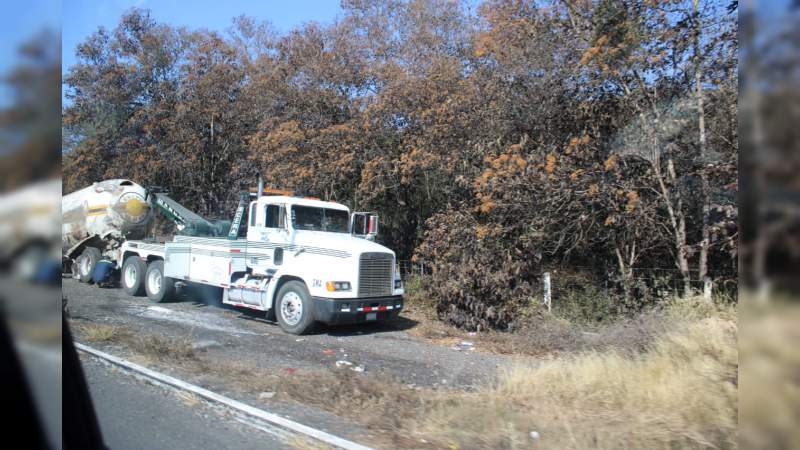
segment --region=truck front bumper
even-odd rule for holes
[[[403,306],[403,295],[367,298],[335,299],[320,297],[312,297],[313,312],[315,320],[328,324],[346,324],[385,320],[397,317]]]

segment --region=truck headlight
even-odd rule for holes
[[[396,279],[395,281],[394,279],[394,289],[401,289],[402,287],[402,282],[400,279]]]
[[[351,287],[350,282],[344,281],[326,281],[326,287],[327,291],[331,292],[350,291]]]

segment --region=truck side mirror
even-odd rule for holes
[[[374,240],[378,233],[379,223],[378,215],[374,213],[364,212],[355,212],[351,214],[350,225],[351,234],[354,236],[364,238],[370,240]]]

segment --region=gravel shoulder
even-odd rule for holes
[[[491,381],[501,366],[512,361],[509,357],[465,349],[454,350],[451,346],[437,345],[409,334],[405,329],[413,328],[417,323],[401,316],[395,323],[329,327],[321,326],[312,335],[298,336],[285,334],[276,323],[265,320],[262,314],[212,304],[202,299],[203,295],[191,292],[185,294],[178,301],[154,305],[145,297],[130,297],[119,289],[102,289],[65,278],[62,284],[63,295],[67,298],[70,318],[102,323],[124,324],[136,329],[156,332],[175,337],[188,337],[204,348],[207,354],[216,358],[253,361],[260,367],[282,370],[289,368],[318,369],[329,368],[341,359],[363,367],[368,371],[380,371],[390,374],[399,382],[424,386],[444,385],[467,389]]]
[[[381,439],[373,427],[362,426],[376,417],[361,417],[357,414],[334,414],[353,400],[346,398],[333,398],[337,403],[328,409],[261,390],[272,389],[256,378],[272,373],[285,378],[292,373],[318,375],[317,381],[329,382],[343,376],[376,389],[385,379],[388,389],[469,390],[493,381],[500,367],[518,362],[519,358],[487,353],[465,347],[437,344],[409,333],[419,323],[401,316],[394,323],[331,327],[320,326],[313,334],[302,336],[287,335],[274,323],[266,320],[262,314],[220,305],[203,289],[189,289],[176,301],[155,305],[145,297],[130,297],[120,289],[102,289],[65,278],[62,287],[72,327],[79,328],[88,324],[124,328],[130,335],[155,336],[183,345],[190,344],[202,366],[201,370],[180,361],[142,361],[148,366],[236,399],[354,441],[380,443]],[[88,342],[76,331],[76,338],[110,353],[136,361],[139,356],[126,342],[118,340]],[[332,386],[331,397],[348,396],[352,391],[342,394]],[[242,367],[231,372],[230,367]]]

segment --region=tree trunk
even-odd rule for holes
[[[623,287],[624,297],[624,303],[626,307],[630,305],[632,286],[632,268],[626,262],[622,252],[621,252],[619,247],[615,247],[615,251],[617,258]]]
[[[673,229],[676,253],[676,263],[683,279],[683,296],[688,297],[692,295],[690,272],[688,260],[688,248],[687,244],[685,216],[683,212],[682,197],[679,189],[675,195],[676,206],[673,206],[672,200],[662,174],[658,155],[655,155],[654,171],[666,206],[671,225]],[[671,181],[675,182],[677,178],[672,159],[668,159],[668,164],[667,173]]]
[[[690,272],[688,260],[688,248],[686,238],[686,230],[685,215],[683,211],[682,197],[680,188],[675,191],[675,206],[665,181],[661,161],[661,146],[653,131],[649,127],[645,128],[652,146],[652,150],[650,163],[658,183],[661,195],[667,210],[675,241],[676,257],[676,263],[681,273],[683,281],[683,296],[688,297],[692,295]],[[667,162],[667,176],[672,184],[678,184],[673,161],[670,156]],[[657,108],[653,102],[653,111],[657,123],[661,123],[660,114]],[[643,112],[640,108],[640,115],[643,125],[647,123]],[[629,89],[624,85],[627,95],[631,94]],[[640,78],[640,84],[644,85]]]
[[[698,116],[699,144],[699,156],[702,204],[702,226],[699,258],[698,263],[698,279],[704,282],[703,297],[710,301],[711,291],[706,280],[708,272],[708,255],[710,244],[710,187],[707,170],[706,137],[702,80],[702,59],[700,43],[701,25],[699,10],[699,0],[693,0],[693,18],[694,22],[693,43],[694,77],[696,105]]]

